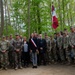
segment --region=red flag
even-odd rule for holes
[[[54,6],[52,4],[52,28],[56,29],[58,26],[58,18],[57,18]]]

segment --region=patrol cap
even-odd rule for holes
[[[12,36],[12,34],[9,35]]]
[[[3,38],[5,38],[4,34],[2,37]]]
[[[52,35],[49,36],[52,37]]]
[[[45,31],[45,36],[47,36],[47,33]]]
[[[6,37],[9,37],[7,34]]]
[[[15,36],[19,36],[19,33],[16,33]]]
[[[75,26],[71,26],[70,29],[75,28]]]
[[[66,34],[66,32],[63,32],[63,34]]]

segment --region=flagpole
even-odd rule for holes
[[[52,28],[52,22],[51,22],[51,27],[54,34],[53,26]],[[53,2],[51,2],[51,6],[50,4],[51,9],[52,9]],[[50,14],[51,16],[51,21],[52,21],[52,13]],[[51,12],[53,10],[49,11]]]

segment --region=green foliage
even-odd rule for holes
[[[4,34],[3,35],[10,35],[10,34],[13,34],[14,35],[15,34],[15,31],[12,26],[8,25],[7,30],[6,30],[6,28],[4,28],[5,30],[4,30]],[[8,30],[8,31],[7,31]]]
[[[53,0],[30,0],[30,28],[31,29],[28,29],[28,25],[28,14],[29,16],[28,11],[28,0],[12,0],[12,9],[11,9],[13,14],[12,14],[11,18],[16,19],[12,21],[14,21],[14,24],[12,28],[12,26],[8,26],[9,33],[7,34],[13,33],[14,35],[15,31],[21,33],[19,34],[23,33],[21,34],[28,36],[29,32],[28,34],[28,30],[31,30],[30,31],[30,33],[34,32],[35,31],[38,33],[43,33],[47,32],[49,35],[54,33],[55,32],[63,31],[65,27],[66,28],[70,31],[70,26],[75,24],[75,20],[74,22],[75,16],[74,18],[75,14],[75,4],[74,6],[75,0],[54,0],[54,7],[55,5],[57,15],[58,17],[59,22],[59,26],[56,30],[52,29],[52,22],[51,18],[52,20],[51,9],[52,2]],[[6,34],[6,31],[4,31],[4,34]]]

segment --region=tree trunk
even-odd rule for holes
[[[1,23],[0,32],[0,36],[4,35],[3,34],[4,26],[4,13],[3,6],[3,2],[4,1],[0,0],[0,5],[1,17]]]
[[[8,2],[7,5],[7,9],[8,13],[9,25],[11,25],[10,18],[10,12],[8,6]]]
[[[28,27],[27,25],[28,29],[28,38],[30,38],[30,0],[28,0]]]
[[[8,22],[7,17],[7,0],[4,0],[5,12],[5,19],[4,24],[5,24],[6,36],[8,33],[8,25],[7,22],[8,24],[7,20]]]
[[[66,4],[67,14],[67,19],[68,25],[70,28],[71,24],[70,26],[69,14],[68,11],[69,13],[69,9],[67,5]]]
[[[65,6],[64,8],[65,5],[64,0],[62,0],[62,4],[63,10],[63,18],[62,16],[63,20],[63,25],[62,25],[64,29],[65,23],[65,8],[64,10]]]
[[[60,0],[58,0],[59,12],[60,23],[61,27],[60,29],[62,32],[63,28],[62,23],[62,17],[61,10],[60,6],[61,8],[60,2],[61,4]]]
[[[39,7],[39,3],[37,3],[37,15],[38,27],[38,33],[42,33],[41,28],[41,23],[40,14]]]

